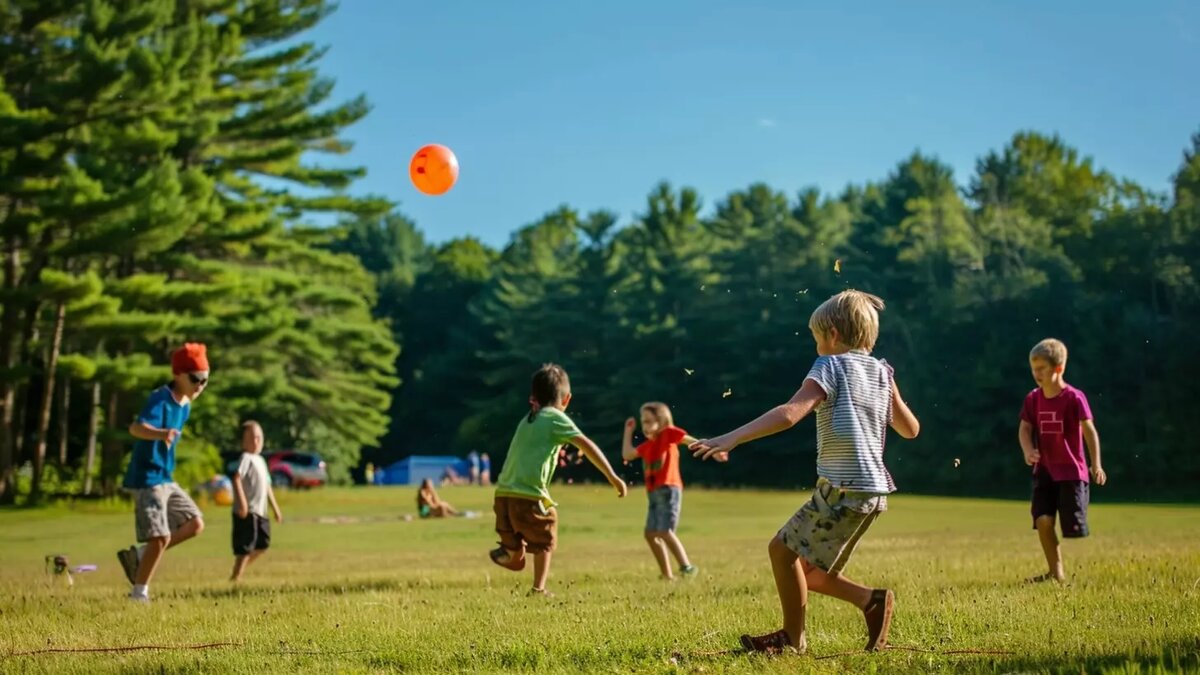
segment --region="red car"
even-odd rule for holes
[[[281,451],[264,454],[271,476],[273,485],[277,487],[315,487],[325,485],[328,481],[328,477],[326,463],[317,454],[293,451]]]

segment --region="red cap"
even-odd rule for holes
[[[175,375],[200,371],[209,371],[209,365],[206,354],[206,346],[201,343],[187,343],[172,355],[172,370]]]

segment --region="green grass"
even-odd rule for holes
[[[113,554],[133,536],[133,517],[127,509],[95,506],[0,513],[0,672],[390,672],[532,671],[664,672],[1171,672],[1200,671],[1200,507],[1094,505],[1091,538],[1063,545],[1072,584],[1027,586],[1020,581],[1043,566],[1025,503],[898,496],[861,545],[846,572],[855,580],[896,589],[898,603],[891,644],[925,651],[897,649],[877,654],[858,653],[866,637],[858,610],[819,595],[810,599],[809,655],[770,659],[736,653],[738,634],[777,629],[779,612],[766,554],[766,542],[807,496],[798,492],[686,491],[681,537],[701,570],[699,578],[668,584],[657,580],[653,561],[640,536],[646,499],[639,491],[619,501],[606,487],[559,487],[561,540],[549,580],[556,599],[526,598],[530,573],[515,574],[491,565],[485,554],[494,542],[488,489],[447,489],[443,495],[460,507],[485,512],[479,519],[403,522],[398,515],[413,511],[413,489],[338,489],[280,495],[288,521],[274,530],[274,547],[235,589],[226,581],[231,563],[227,508],[207,506],[208,527],[201,537],[170,552],[152,587],[154,604],[140,607],[123,599],[128,588]],[[100,571],[78,576],[73,589],[50,585],[42,567],[44,554],[65,551],[73,564],[98,563]],[[175,647],[221,642],[237,644],[209,649],[12,655],[37,650],[159,645]],[[321,523],[328,516],[357,516],[359,522]],[[957,650],[994,651],[998,654],[949,654]]]

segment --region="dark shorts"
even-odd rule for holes
[[[501,545],[507,549],[517,551],[524,550],[535,554],[555,550],[557,541],[557,511],[552,507],[546,509],[539,500],[502,496],[496,496],[494,502],[494,510],[496,517],[496,531],[499,536]]]
[[[270,521],[265,517],[251,513],[244,519],[233,513],[232,544],[233,552],[235,556],[247,555],[257,550],[267,550],[270,545]]]
[[[1058,517],[1064,538],[1079,538],[1088,536],[1087,512],[1089,501],[1089,482],[1079,480],[1055,481],[1045,469],[1039,468],[1033,479],[1031,510],[1035,530],[1037,518],[1044,516]]]
[[[682,489],[676,486],[663,486],[648,492],[648,512],[645,529],[647,531],[675,531],[678,525],[681,509]]]

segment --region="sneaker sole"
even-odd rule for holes
[[[126,550],[117,551],[116,555],[123,572],[131,585],[135,584],[136,568],[131,566],[127,559],[130,552],[127,548]]]
[[[525,569],[526,565],[526,560],[525,555],[514,561],[510,560],[510,563],[503,563],[498,560],[494,550],[489,553],[489,558],[492,562],[501,567],[513,571],[521,571]]]
[[[895,596],[891,590],[887,590],[885,597],[883,616],[880,633],[876,639],[872,643],[867,646],[867,651],[873,652],[882,650],[886,645],[894,610]]]

